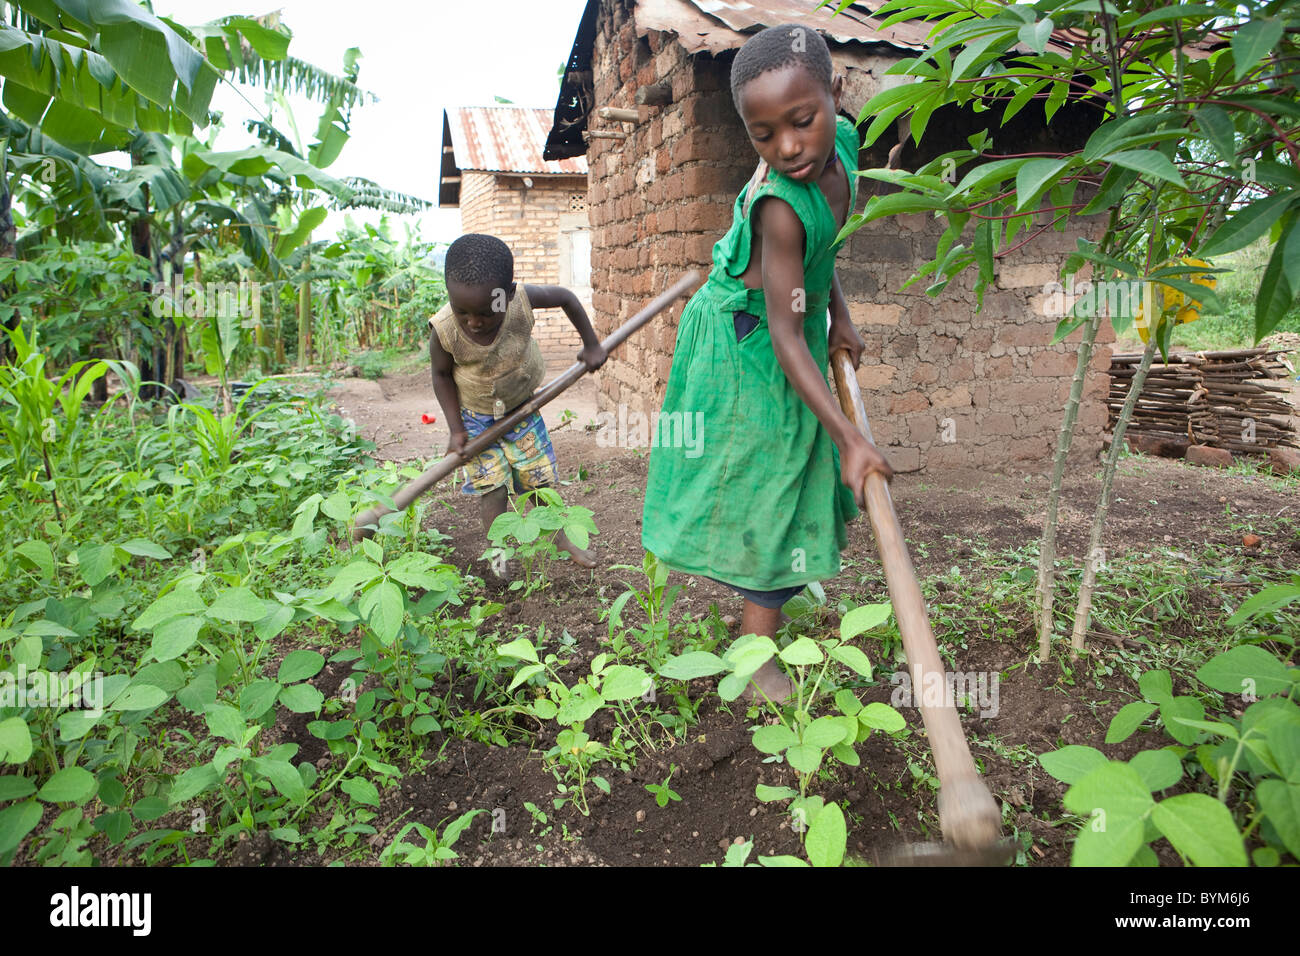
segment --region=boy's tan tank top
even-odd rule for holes
[[[545,378],[545,363],[539,346],[531,334],[534,323],[534,316],[522,282],[518,282],[495,340],[489,345],[478,344],[463,333],[448,303],[429,321],[442,347],[454,361],[453,376],[462,406],[475,413],[499,417],[527,401]]]

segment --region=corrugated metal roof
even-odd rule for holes
[[[870,12],[884,1],[855,3],[835,16],[832,6],[818,7],[819,0],[631,0],[636,33],[642,37],[652,30],[672,34],[686,52],[716,55],[739,48],[754,31],[783,23],[800,23],[816,29],[844,51],[861,51],[869,55],[899,58],[928,49],[927,37],[936,25],[912,19],[883,28],[884,19]],[[583,137],[592,103],[592,56],[598,11],[607,0],[588,0],[572,47],[555,112],[559,122],[548,137],[544,155],[574,158],[586,153],[587,145]],[[1067,55],[1073,44],[1081,42],[1080,35],[1062,30],[1054,31],[1047,48]],[[1027,52],[1028,48],[1019,44],[1016,49]]]
[[[884,18],[874,17],[863,5],[855,4],[835,16],[833,6],[818,8],[818,0],[636,0],[634,17],[639,35],[651,29],[676,33],[682,46],[690,53],[704,51],[714,54],[739,47],[748,38],[741,35],[784,23],[802,24],[816,29],[831,40],[841,43],[875,44],[911,52],[927,49],[927,37],[935,24],[918,21],[904,21],[889,27],[881,27]],[[1052,44],[1063,50],[1068,48],[1063,34]]]
[[[874,43],[912,51],[924,48],[924,32],[907,22],[881,31],[876,20],[851,7],[835,17],[832,8],[817,8],[817,0],[758,0],[752,3],[741,0],[637,0],[635,17],[638,33],[653,30],[676,33],[682,46],[690,53],[705,51],[714,54],[741,46],[746,38],[738,35],[785,23],[806,25],[841,43],[853,42]]]
[[[807,24],[844,49],[857,49],[869,54],[900,57],[925,50],[933,24],[909,20],[887,27],[862,4],[854,4],[835,16],[832,7],[818,7],[818,0],[633,0],[633,18],[638,36],[653,31],[674,34],[685,52],[716,55],[741,47],[750,34],[768,26],[789,23]],[[575,40],[554,115],[560,123],[548,136],[544,155],[577,157],[585,153],[588,146],[581,136],[586,128],[592,82],[591,59],[597,15],[603,0],[588,0]],[[1051,45],[1061,51],[1067,50],[1067,37],[1054,35]]]
[[[456,169],[527,174],[585,175],[588,169],[585,156],[549,161],[542,158],[543,149],[553,121],[553,110],[508,106],[454,108],[444,112],[444,129],[452,147]]]

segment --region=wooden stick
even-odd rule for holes
[[[466,444],[461,452],[448,454],[394,494],[395,509],[377,505],[357,516],[353,531],[354,540],[373,536],[380,517],[394,510],[402,511],[416,499],[461,465],[492,445],[503,435],[570,387],[589,370],[583,362],[577,362],[534,395],[532,399],[509,415],[495,423]],[[700,282],[699,272],[691,270],[601,342],[607,352],[612,352],[629,337]]]
[[[874,471],[866,477],[865,498],[889,592],[911,673],[912,693],[918,704],[933,752],[940,783],[939,810],[944,838],[961,848],[989,847],[996,843],[1002,830],[999,811],[975,767],[955,708],[947,693],[948,684],[921,592],[885,479]],[[872,438],[856,376],[847,351],[838,349],[831,358],[837,393],[843,412],[869,442]]]
[[[635,96],[635,101],[641,105],[662,107],[672,103],[672,86],[670,82],[660,82],[652,85],[639,88]]]
[[[630,109],[610,107],[602,107],[597,111],[600,118],[610,121],[626,122],[638,124],[648,120],[648,110],[645,106],[638,109]]]

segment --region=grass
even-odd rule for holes
[[[428,354],[425,346],[417,344],[414,348],[397,348],[391,347],[379,350],[357,352],[353,360],[364,378],[373,380],[389,375],[403,375],[428,368]]]
[[[1265,237],[1246,248],[1223,259],[1216,265],[1231,270],[1217,274],[1217,292],[1226,309],[1222,314],[1203,315],[1194,322],[1178,326],[1174,332],[1173,347],[1177,349],[1214,351],[1252,347],[1256,344],[1254,312],[1259,282],[1272,250]],[[1286,315],[1273,332],[1300,333],[1300,305],[1296,305]],[[1133,334],[1127,334],[1113,346],[1116,352],[1141,351],[1144,344]]]

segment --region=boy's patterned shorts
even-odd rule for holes
[[[508,484],[519,494],[539,487],[559,485],[556,457],[549,436],[540,413],[534,413],[504,435],[498,442],[467,462],[468,480],[461,490],[466,494],[480,496]],[[469,437],[473,439],[495,423],[496,419],[461,408],[461,416]]]

